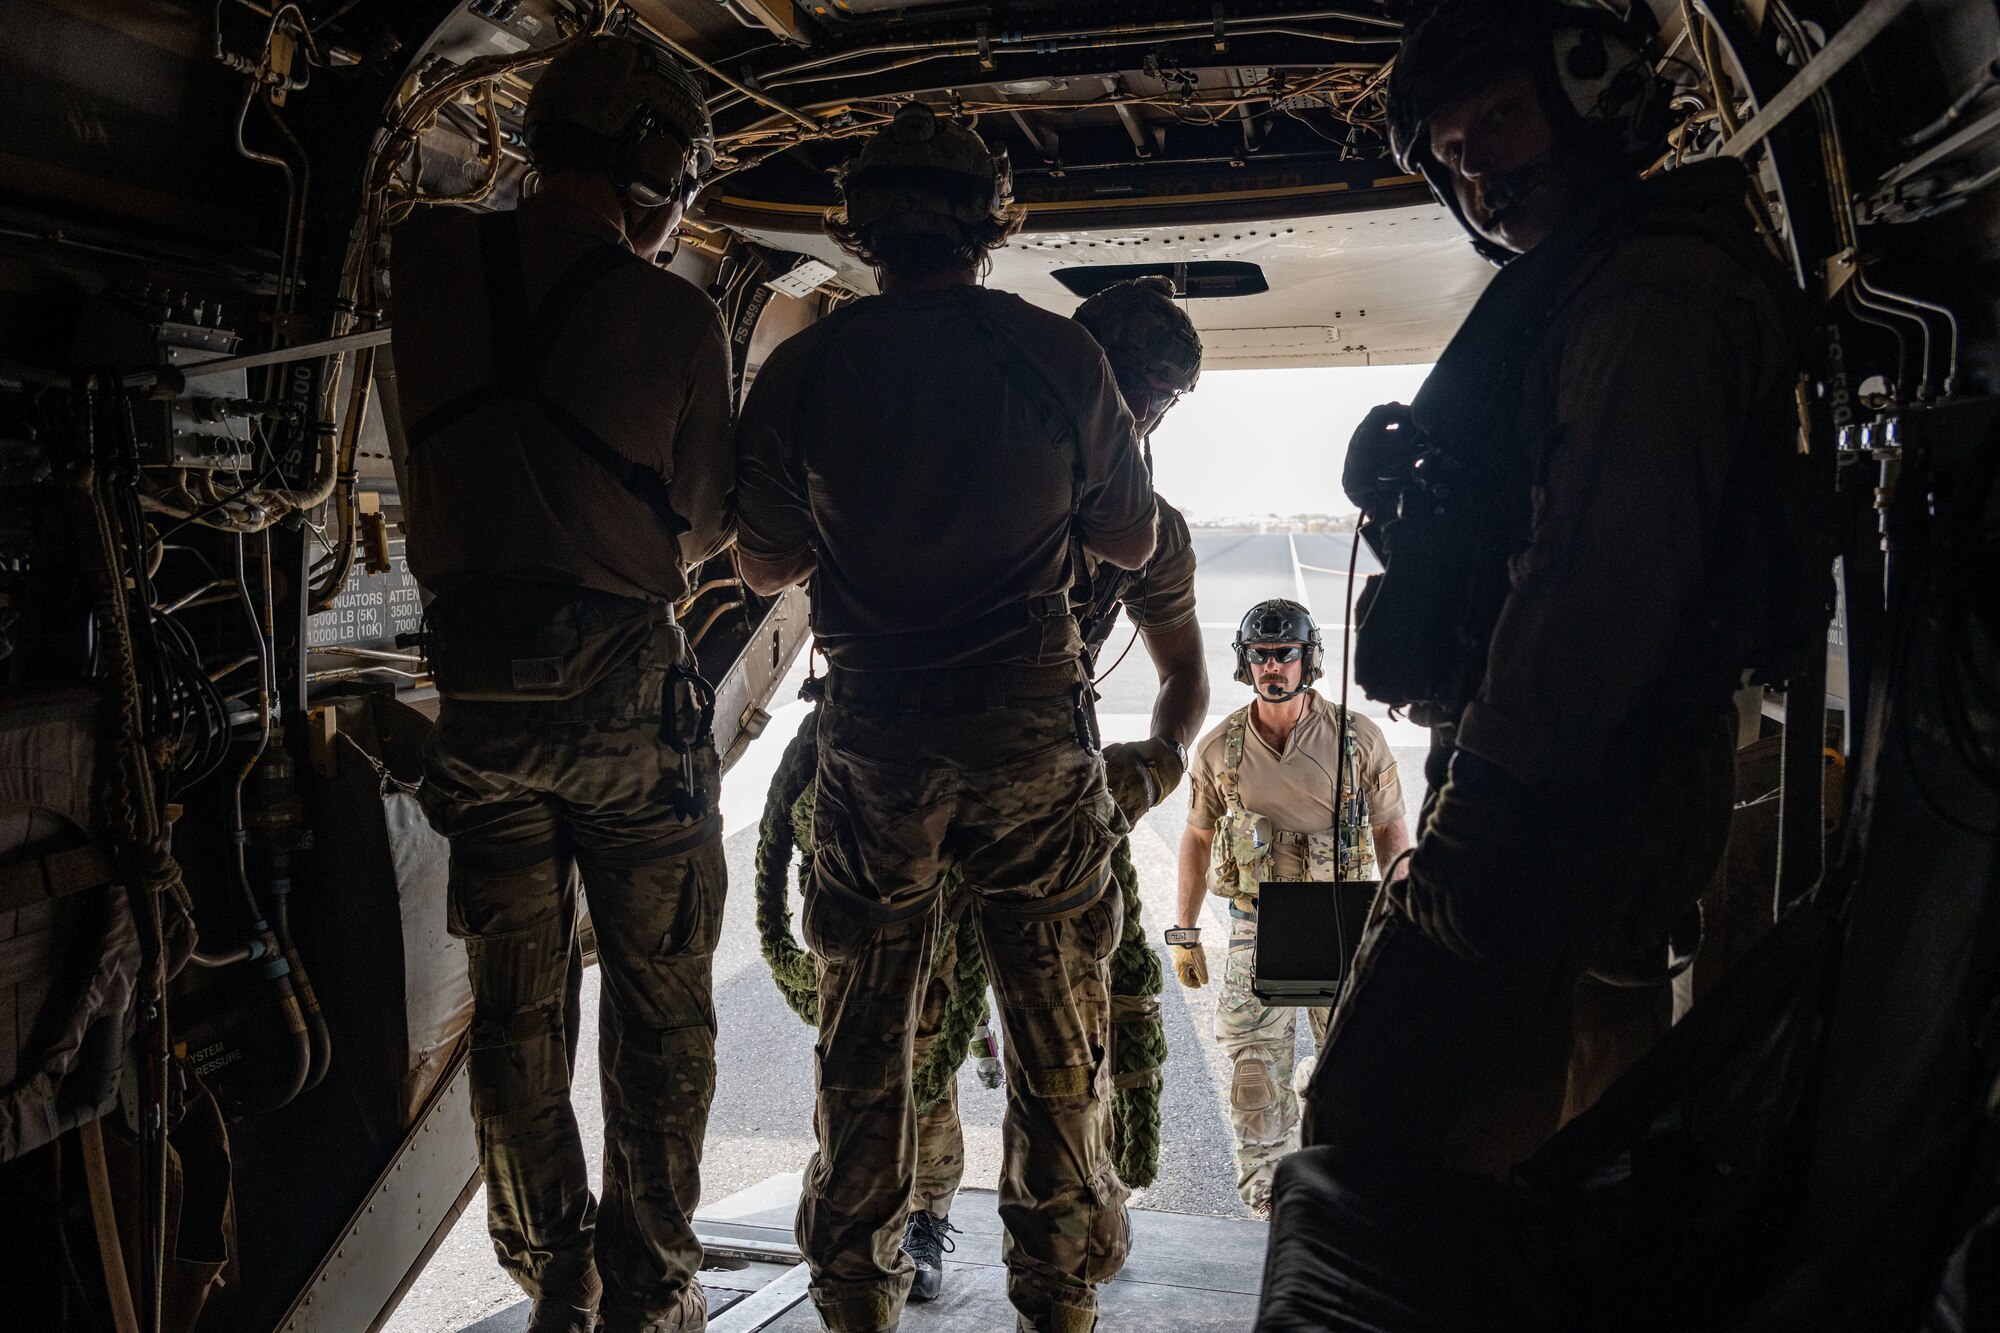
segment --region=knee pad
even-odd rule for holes
[[[1234,1064],[1230,1093],[1232,1107],[1240,1112],[1253,1113],[1268,1112],[1278,1105],[1279,1091],[1270,1062],[1253,1055],[1238,1056]]]

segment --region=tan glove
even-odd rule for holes
[[[1184,766],[1179,746],[1158,736],[1143,741],[1114,743],[1103,748],[1108,787],[1129,824],[1134,824],[1178,785],[1184,775]]]
[[[1184,987],[1199,988],[1208,983],[1209,972],[1205,954],[1200,943],[1198,927],[1175,927],[1167,930],[1165,938],[1171,949],[1175,975]]]

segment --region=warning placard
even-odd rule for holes
[[[391,569],[385,574],[366,574],[358,564],[350,572],[345,586],[329,610],[309,618],[307,626],[307,648],[352,647],[392,648],[396,635],[419,632],[423,609],[416,579],[410,574],[403,555],[398,551],[391,555]]]

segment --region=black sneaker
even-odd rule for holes
[[[916,1210],[909,1215],[901,1248],[911,1256],[916,1268],[909,1299],[919,1303],[933,1300],[940,1294],[944,1274],[943,1255],[956,1249],[949,1236],[958,1231],[946,1219],[922,1210]]]

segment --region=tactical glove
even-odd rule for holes
[[[1207,984],[1209,975],[1206,957],[1199,940],[1199,927],[1176,927],[1168,930],[1164,935],[1171,948],[1175,975],[1184,987],[1199,988]]]
[[[1139,742],[1123,742],[1105,746],[1103,752],[1109,789],[1128,823],[1133,825],[1178,785],[1184,774],[1182,752],[1174,743],[1158,736]]]

